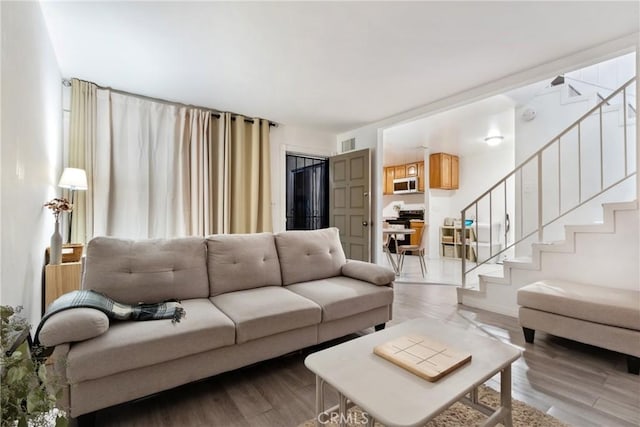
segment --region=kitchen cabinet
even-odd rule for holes
[[[458,156],[445,153],[436,153],[430,155],[430,175],[429,188],[442,189],[450,190],[459,188],[459,160]]]
[[[391,166],[392,167],[383,167],[383,195],[393,195],[393,181],[395,177],[395,167]]]
[[[451,156],[451,188],[454,189],[458,189],[459,187],[459,160],[458,156]]]
[[[405,165],[406,176],[409,177],[417,177],[418,175],[418,164],[416,163],[410,163]]]
[[[418,162],[418,191],[420,192],[424,192],[425,190],[425,161],[420,161],[422,162]]]
[[[423,193],[425,189],[425,165],[424,161],[405,164],[406,165],[399,165],[383,167],[383,195],[393,195],[393,180],[399,178],[414,177],[418,177],[418,186],[417,188],[419,193]]]

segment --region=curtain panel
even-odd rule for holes
[[[230,126],[230,168],[231,173],[230,188],[230,225],[229,229],[231,233],[249,233],[272,231],[270,183],[269,122],[264,120],[245,121],[243,117],[235,117]]]
[[[85,241],[100,234],[137,239],[232,233],[253,233],[272,230],[271,216],[269,128],[268,121],[257,119],[250,121],[241,116],[221,113],[219,119],[208,110],[157,101],[98,88],[93,84],[93,97],[88,99],[84,109],[71,107],[72,122],[85,123],[84,133],[91,133],[90,137],[78,138],[76,152],[83,153],[84,163],[76,166],[86,169],[90,184],[87,193],[84,221],[77,220],[86,231],[84,240],[78,236],[77,241]],[[86,110],[93,111],[93,121],[86,119]],[[72,82],[72,99],[75,91]]]
[[[92,191],[93,161],[91,157],[91,149],[95,144],[97,116],[97,86],[92,83],[72,78],[71,83],[71,111],[69,125],[69,156],[68,163],[69,167],[84,169],[87,175],[88,185],[88,191],[76,191],[74,195],[73,217],[70,242],[80,242],[85,243],[92,234],[93,225],[91,221],[93,216],[92,208]],[[65,190],[65,197],[69,198],[68,190]]]

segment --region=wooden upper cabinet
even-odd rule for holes
[[[407,177],[406,170],[406,166],[404,165],[394,166],[395,171],[394,172],[394,178],[396,179],[403,178]]]
[[[435,189],[445,189],[450,190],[459,188],[459,160],[458,156],[445,153],[436,153],[430,155],[430,183],[429,187]]]
[[[459,187],[459,157],[457,156],[452,155],[451,158],[451,188],[454,189],[458,189]]]
[[[420,161],[419,163],[418,161],[418,191],[420,192],[424,192],[425,190],[425,165],[424,161]]]
[[[395,177],[395,167],[391,166],[392,167],[383,167],[383,194],[388,195],[393,194],[393,180]]]
[[[414,177],[418,177],[418,192],[424,192],[425,188],[425,165],[423,161],[401,165],[383,167],[383,195],[389,195],[393,194],[393,180],[399,178]]]

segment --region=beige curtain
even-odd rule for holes
[[[91,221],[92,213],[90,207],[93,193],[92,176],[92,158],[91,148],[95,144],[96,130],[96,93],[97,87],[94,83],[71,79],[71,107],[69,127],[69,167],[84,169],[87,175],[88,185],[88,191],[76,191],[74,195],[73,217],[71,233],[71,242],[78,243],[86,243],[91,234],[86,231],[92,229]]]
[[[209,177],[210,183],[211,208],[210,212],[211,216],[211,230],[206,234],[224,234],[230,232],[230,188],[229,186],[231,173],[230,168],[230,150],[227,141],[229,140],[231,117],[229,113],[222,113],[218,119],[212,121],[210,137],[209,166],[210,173]]]
[[[192,166],[191,162],[192,152],[201,134],[191,128],[197,124],[202,125],[196,112],[170,104],[162,103],[101,89],[98,98],[98,117],[96,145],[94,151],[94,207],[93,211],[94,235],[108,235],[135,239],[158,238],[168,238],[192,234],[191,181]]]
[[[86,210],[80,199],[73,227],[85,236],[83,240],[78,233],[75,241],[86,241],[95,236],[110,235],[131,238],[166,238],[178,236],[230,233],[252,233],[272,230],[270,186],[269,122],[258,118],[252,121],[223,112],[217,117],[207,110],[161,102],[119,93],[74,79],[72,83],[72,113],[72,144],[70,165],[87,170],[89,189],[86,193]]]
[[[252,122],[241,116],[233,116],[228,113],[222,113],[219,118],[212,117],[210,113],[194,109],[186,109],[181,117],[182,140],[191,142],[190,156],[189,187],[190,211],[191,215],[189,235],[201,235],[231,233],[252,233],[272,231],[270,185],[269,125],[267,121],[256,119]]]
[[[241,116],[234,116],[229,126],[228,141],[230,148],[230,223],[229,232],[234,233],[251,233],[272,231],[270,181],[269,123],[265,120],[257,119],[250,121]]]
[[[188,144],[188,156],[184,156],[183,161],[176,172],[175,177],[178,182],[178,187],[182,189],[182,206],[188,208],[186,214],[186,233],[193,235],[203,234],[208,225],[208,219],[205,213],[208,206],[208,198],[204,196],[208,191],[208,184],[206,163],[207,155],[207,147],[206,140],[208,132],[210,114],[191,108],[184,107],[179,110],[178,118],[180,131],[178,138],[178,144]]]

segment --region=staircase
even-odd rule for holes
[[[623,203],[608,203],[603,205],[604,222],[585,225],[565,225],[566,240],[550,243],[533,243],[531,256],[504,261],[502,274],[478,274],[479,286],[472,288],[458,288],[458,302],[470,306],[517,317],[516,293],[519,288],[535,281],[545,279],[555,279],[586,283],[601,284],[617,288],[636,289],[638,285],[638,242],[639,228],[638,205],[636,201]]]
[[[461,211],[462,224],[467,219],[473,219],[472,228],[479,223],[495,224],[504,221],[505,226],[499,236],[489,235],[489,249],[497,246],[500,250],[491,250],[481,260],[475,242],[461,245],[476,255],[462,258],[462,285],[458,290],[458,302],[463,304],[513,316],[517,315],[516,293],[519,288],[539,279],[559,279],[619,288],[638,289],[639,232],[638,202],[629,200],[636,198],[637,191],[635,187],[637,141],[636,134],[635,77],[601,101]],[[485,264],[505,258],[501,271],[483,274]],[[515,215],[509,213],[515,204]],[[620,203],[611,201],[628,200]]]

